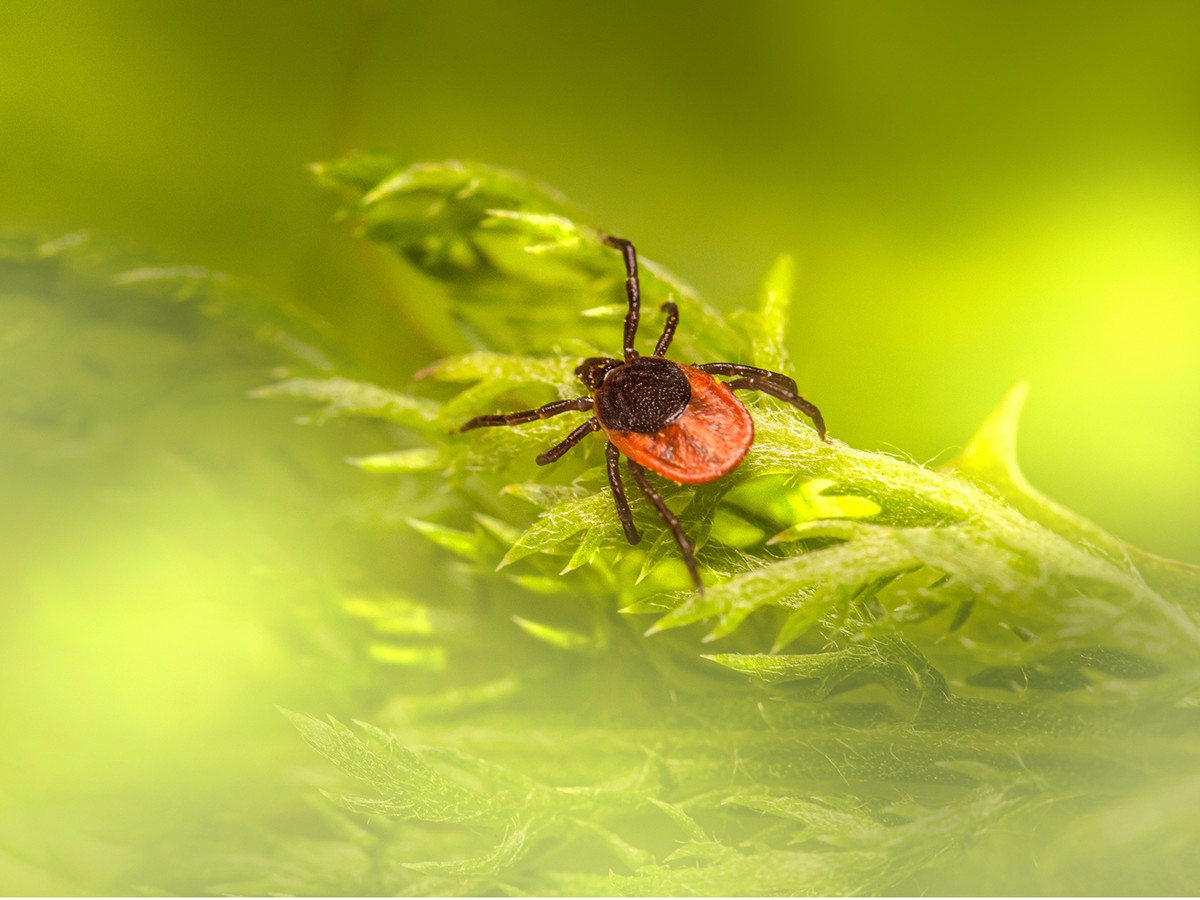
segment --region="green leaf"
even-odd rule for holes
[[[571,361],[559,359],[535,359],[482,351],[442,360],[421,371],[420,376],[448,382],[470,382],[483,381],[511,385],[535,382],[556,386],[570,380]]]
[[[406,868],[427,874],[434,874],[446,877],[467,878],[483,878],[496,875],[510,869],[525,854],[529,851],[530,825],[526,823],[520,826],[509,829],[504,838],[491,852],[481,856],[468,859],[438,862],[405,863]]]
[[[688,837],[691,841],[700,843],[717,844],[712,838],[696,820],[677,805],[673,804],[651,797],[649,802],[665,813]]]
[[[346,797],[345,801],[350,808],[365,812],[436,822],[482,822],[503,823],[505,817],[504,806],[499,797],[481,792],[442,774],[418,753],[399,745],[387,734],[369,726],[363,726],[371,741],[360,738],[347,727],[332,719],[328,722],[284,710],[283,712],[310,745],[338,768],[379,792],[380,798]],[[486,766],[464,758],[460,767],[468,771],[482,771]]]
[[[753,349],[753,358],[755,366],[778,372],[786,371],[788,359],[785,343],[792,295],[794,287],[795,267],[794,261],[789,255],[780,255],[764,278],[760,294],[757,326],[754,330]]]
[[[362,595],[353,595],[343,600],[343,609],[353,616],[370,622],[378,633],[393,635],[428,636],[435,632],[434,620],[438,616],[428,606],[399,596],[379,598]]]
[[[797,607],[804,602],[804,591],[810,587],[834,585],[851,589],[860,588],[882,577],[902,572],[920,566],[920,560],[895,529],[860,525],[844,531],[855,539],[794,557],[766,564],[742,573],[686,601],[656,622],[651,632],[673,628],[714,617],[744,617],[765,605]]]
[[[575,650],[588,649],[594,647],[595,641],[586,635],[567,629],[555,627],[529,620],[519,616],[513,616],[513,622],[529,635],[552,646],[567,650]]]
[[[388,154],[377,154],[357,153],[335,161],[311,164],[310,168],[319,183],[324,187],[363,192],[379,183],[397,168],[396,160]]]
[[[442,452],[437,448],[416,448],[408,450],[393,451],[361,457],[351,457],[347,461],[364,471],[382,474],[395,474],[412,472],[433,471],[443,468],[445,464]]]
[[[815,478],[805,481],[798,492],[793,492],[792,496],[796,498],[798,507],[806,519],[770,538],[769,543],[781,543],[802,538],[807,531],[809,520],[844,518],[872,518],[882,511],[881,506],[870,498],[844,494],[828,494],[829,489],[839,486],[830,478]]]
[[[482,560],[484,551],[478,532],[466,532],[453,529],[437,524],[411,518],[406,521],[409,526],[434,543],[469,561],[477,562]]]
[[[447,657],[445,648],[437,645],[407,645],[390,642],[375,641],[368,646],[368,653],[371,659],[385,664],[432,671],[443,671],[447,666]]]
[[[768,684],[815,681],[814,695],[819,698],[827,697],[851,678],[860,679],[864,676],[881,679],[905,694],[917,693],[924,687],[920,673],[908,660],[885,651],[887,645],[860,643],[833,651],[808,654],[789,654],[783,655],[730,653],[709,655],[705,657],[723,666],[754,677]],[[929,665],[925,664],[921,668],[927,670]]]
[[[251,391],[251,397],[261,399],[295,398],[315,401],[326,405],[315,421],[321,422],[334,417],[357,416],[383,419],[426,432],[435,431],[438,408],[437,403],[414,396],[385,389],[375,385],[342,378],[323,379],[291,379]]]
[[[624,275],[619,255],[601,242],[601,235],[559,193],[524,176],[495,167],[451,161],[396,166],[371,185],[368,181],[384,168],[379,160],[354,157],[350,161],[321,164],[316,167],[320,182],[350,193],[343,215],[369,240],[388,249],[448,286],[454,320],[440,319],[435,328],[439,335],[457,326],[473,346],[514,354],[562,356],[564,349],[576,357],[615,352],[619,341]],[[684,357],[729,358],[728,332],[718,312],[701,302],[693,289],[649,258],[641,247],[642,294],[648,320],[665,300],[675,299],[690,325],[677,339]],[[611,321],[583,315],[603,304],[618,310]]]
[[[962,476],[996,487],[1011,504],[1026,516],[1075,542],[1086,542],[1118,558],[1124,555],[1120,543],[1105,531],[1079,515],[1054,502],[1031,486],[1020,469],[1017,461],[1016,446],[1019,416],[1028,396],[1029,384],[1021,381],[1009,391],[999,406],[988,418],[960,453],[943,468]]]
[[[1075,542],[1087,544],[1103,552],[1116,562],[1131,557],[1138,567],[1157,589],[1189,601],[1200,609],[1200,567],[1158,557],[1120,541],[1098,526],[1043,494],[1029,483],[1018,465],[1016,448],[1019,417],[1030,392],[1028,382],[1022,382],[1014,386],[961,452],[943,467],[947,470],[997,488],[1012,506],[1031,519]]]
[[[573,540],[579,533],[595,527],[607,526],[614,517],[611,512],[611,498],[601,493],[561,503],[544,512],[521,536],[500,561],[499,567],[504,567],[532,554],[559,549]]]
[[[859,802],[827,798],[802,798],[764,792],[758,793],[749,792],[728,797],[726,804],[748,808],[773,816],[803,824],[808,831],[801,838],[817,839],[832,843],[843,843],[847,837],[867,835],[879,830],[882,823],[878,816],[872,814]]]

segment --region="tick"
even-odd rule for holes
[[[591,412],[591,416],[557,444],[535,458],[539,466],[555,462],[588,435],[600,429],[605,435],[608,479],[621,525],[631,545],[642,539],[634,523],[619,468],[620,457],[625,455],[630,475],[671,532],[697,591],[704,592],[693,548],[680,523],[646,475],[646,468],[677,484],[702,484],[721,478],[739,465],[754,442],[754,422],[734,390],[756,390],[791,404],[811,418],[819,436],[825,438],[824,419],[816,406],[798,394],[795,380],[777,372],[729,362],[686,365],[664,358],[680,319],[676,303],[663,303],[666,323],[651,356],[640,356],[634,346],[640,315],[640,289],[636,251],[630,240],[604,235],[603,242],[621,253],[624,259],[628,305],[624,326],[623,359],[603,357],[585,359],[574,373],[590,393],[586,396],[552,402],[535,409],[475,417],[459,429],[517,425],[570,412]],[[712,376],[733,377],[726,383]]]

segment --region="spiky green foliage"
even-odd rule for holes
[[[436,690],[399,687],[372,716],[390,729],[288,714],[307,742],[358,787],[329,786],[342,825],[346,883],[379,892],[690,895],[986,892],[997,876],[1009,891],[1187,890],[1196,884],[1200,827],[1171,808],[1168,797],[1194,797],[1200,752],[1193,715],[1200,693],[1197,570],[1144,555],[1033,491],[1015,464],[1015,429],[1025,387],[1015,389],[958,458],[939,470],[818,438],[804,418],[768,399],[750,400],[758,438],[743,466],[728,478],[697,488],[661,487],[697,545],[708,592],[692,593],[671,539],[644,503],[633,503],[646,539],[636,550],[626,543],[607,490],[599,438],[542,471],[531,459],[570,430],[571,417],[456,435],[454,428],[472,416],[580,394],[571,372],[583,356],[615,351],[623,308],[620,262],[560,196],[507,172],[455,163],[395,167],[385,158],[357,158],[318,167],[322,181],[347,193],[346,216],[362,233],[441,283],[447,316],[427,325],[446,348],[469,350],[433,364],[404,392],[339,379],[282,381],[258,395],[314,400],[321,419],[349,415],[381,418],[399,425],[400,450],[351,459],[366,472],[401,479],[418,515],[407,524],[460,563],[443,588],[404,586],[413,597],[356,600],[381,664],[436,668],[445,680]],[[792,266],[783,259],[769,272],[757,310],[725,320],[664,268],[644,262],[645,331],[655,331],[659,302],[678,301],[682,320],[673,358],[783,366]],[[303,873],[275,888],[304,891]]]

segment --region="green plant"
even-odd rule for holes
[[[321,181],[348,194],[346,215],[364,237],[393,251],[442,284],[446,306],[417,323],[437,343],[462,351],[425,369],[411,393],[339,379],[282,381],[257,393],[320,402],[323,418],[366,415],[395,424],[405,448],[350,460],[365,471],[403,480],[410,491],[408,525],[459,561],[442,591],[399,590],[348,606],[372,627],[376,658],[405,671],[437,670],[438,689],[397,690],[375,717],[391,730],[288,713],[307,742],[365,789],[329,788],[346,844],[362,849],[354,879],[371,891],[409,893],[825,894],[936,891],[1029,890],[1190,890],[1200,832],[1184,799],[1198,792],[1195,714],[1200,678],[1197,569],[1140,553],[1033,490],[1016,467],[1014,435],[1026,388],[1018,385],[958,457],[937,471],[887,455],[822,444],[801,417],[768,403],[755,404],[756,446],[737,473],[710,486],[665,491],[697,539],[713,585],[703,597],[688,591],[669,536],[647,515],[644,545],[628,547],[605,489],[598,446],[537,472],[530,460],[565,429],[559,420],[460,436],[451,429],[476,413],[578,394],[571,372],[580,358],[610,350],[622,309],[620,268],[563,199],[505,171],[453,163],[398,167],[386,158],[353,158],[317,168]],[[671,297],[682,307],[678,358],[729,358],[781,369],[792,266],[783,258],[768,274],[758,309],[726,322],[669,272],[646,262],[646,309]]]

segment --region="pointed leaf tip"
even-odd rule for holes
[[[786,334],[794,283],[795,267],[794,259],[789,254],[781,254],[774,262],[764,278],[760,293],[757,333],[753,342],[753,352],[756,365],[778,371],[785,367],[787,359]]]
[[[1017,462],[1017,435],[1020,416],[1028,396],[1030,383],[1023,379],[1009,390],[999,405],[987,418],[956,460],[955,467],[961,471],[985,477],[990,473],[1002,473],[1015,483],[1023,481]]]

